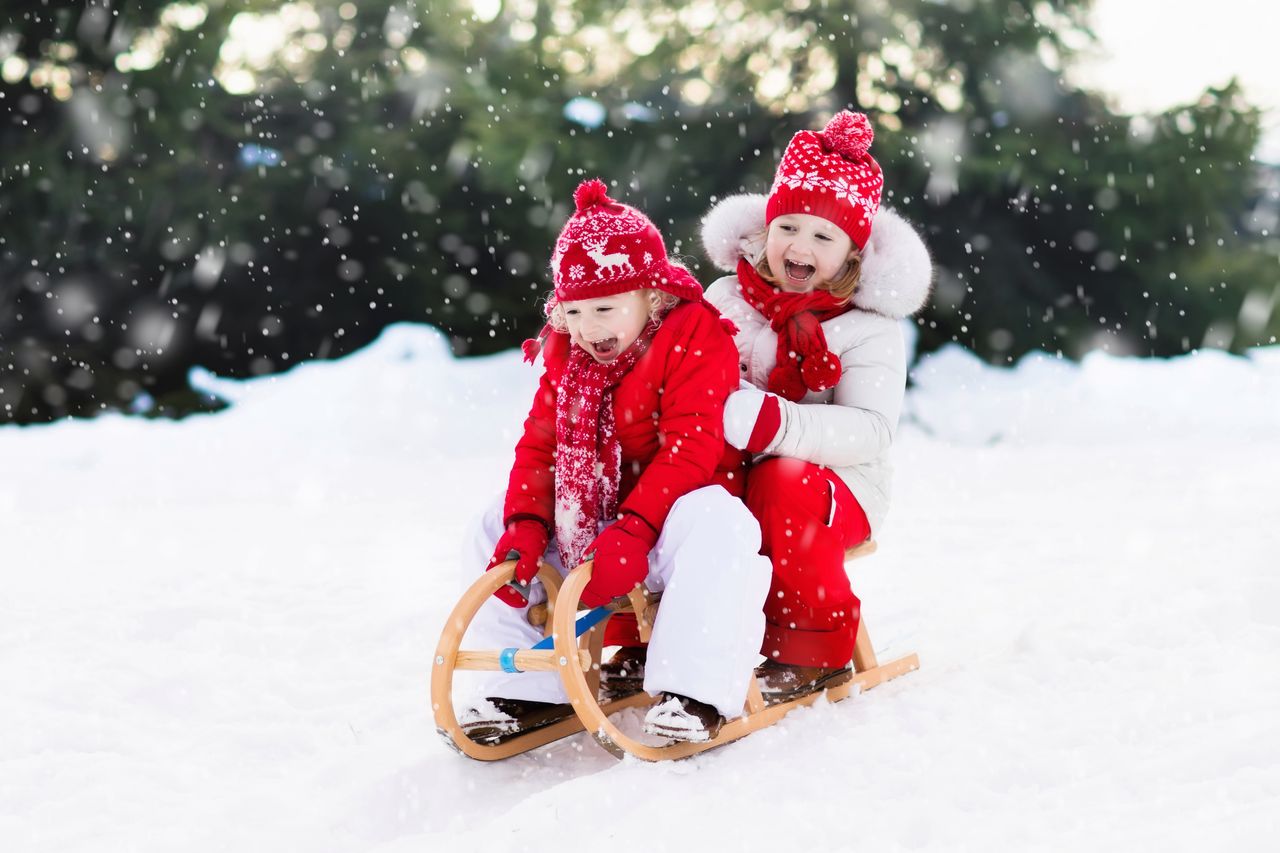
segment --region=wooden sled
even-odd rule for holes
[[[743,715],[725,723],[717,737],[702,743],[673,742],[662,746],[648,745],[622,732],[609,717],[628,707],[646,707],[657,700],[643,692],[603,704],[597,698],[604,626],[612,612],[635,611],[641,639],[648,642],[659,603],[642,588],[608,606],[608,613],[599,608],[584,616],[578,613],[579,597],[591,578],[592,564],[586,561],[561,581],[556,571],[543,563],[538,574],[547,591],[545,632],[554,639],[554,649],[465,651],[459,648],[467,627],[487,599],[514,576],[514,560],[484,573],[464,594],[446,622],[435,654],[430,697],[438,730],[448,743],[466,756],[480,760],[497,760],[517,755],[584,730],[618,759],[628,754],[649,761],[683,758],[729,743],[777,722],[794,709],[811,705],[824,695],[833,703],[920,667],[915,653],[882,664],[877,662],[864,622],[860,621],[853,657],[854,676],[850,682],[786,702],[766,706],[754,676],[751,682]],[[502,670],[505,663],[522,671],[558,671],[576,715],[496,744],[479,744],[463,733],[452,704],[453,673],[458,670]],[[846,560],[868,555],[877,549],[870,540],[846,553]],[[579,637],[575,623],[600,619]]]

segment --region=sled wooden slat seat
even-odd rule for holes
[[[766,705],[755,677],[751,680],[743,715],[726,723],[715,739],[701,743],[674,742],[658,746],[639,741],[619,729],[610,717],[625,708],[650,706],[657,699],[642,692],[603,705],[598,699],[602,640],[607,617],[578,638],[575,627],[580,597],[591,577],[592,563],[584,562],[562,581],[552,568],[544,564],[537,575],[547,590],[548,603],[529,608],[529,621],[554,639],[554,651],[519,650],[514,653],[515,667],[524,671],[558,671],[575,713],[567,719],[496,744],[479,744],[466,736],[457,721],[452,702],[452,674],[457,669],[500,669],[501,650],[463,651],[459,647],[464,631],[486,600],[514,575],[514,560],[486,572],[464,594],[447,621],[438,645],[432,673],[431,697],[438,730],[460,753],[481,760],[496,760],[514,756],[584,730],[612,754],[620,758],[628,754],[650,761],[684,758],[723,745],[777,722],[794,709],[811,705],[824,696],[833,703],[920,667],[914,652],[880,665],[876,658],[864,621],[860,620],[853,657],[854,674],[850,682],[786,702]],[[661,599],[640,587],[626,599],[618,599],[608,608],[613,612],[635,612],[642,641],[648,642]],[[846,562],[876,552],[876,542],[869,540],[845,552]]]
[[[846,562],[875,553],[878,547],[877,543],[873,539],[868,539],[860,544],[846,550],[844,557]]]

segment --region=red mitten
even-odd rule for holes
[[[587,554],[593,561],[592,577],[581,595],[581,602],[592,608],[609,603],[613,598],[627,594],[644,581],[649,569],[648,555],[658,537],[658,532],[637,514],[627,513],[624,517],[601,532],[587,549]]]
[[[546,550],[549,540],[547,528],[541,521],[525,517],[510,521],[497,543],[494,553],[486,570],[490,569],[510,559],[517,559],[514,582],[525,588],[523,596],[509,585],[505,585],[494,593],[495,597],[512,607],[525,607],[528,603],[528,587],[537,572],[539,560]]]
[[[732,447],[752,453],[762,453],[769,447],[777,436],[781,425],[781,408],[778,396],[752,387],[741,389],[730,394],[726,401],[724,413],[725,438]]]

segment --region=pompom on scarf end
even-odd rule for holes
[[[547,338],[554,330],[548,323],[540,331],[536,337],[525,340],[522,344],[521,348],[523,355],[523,359],[526,363],[533,364],[536,360],[539,353],[540,353]]]

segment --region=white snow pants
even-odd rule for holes
[[[646,657],[644,688],[652,696],[664,691],[680,694],[714,706],[727,718],[741,716],[753,667],[757,664],[765,625],[763,606],[771,581],[771,562],[759,554],[761,539],[758,523],[740,500],[717,485],[697,489],[676,500],[650,556],[646,587],[663,595]],[[527,608],[515,609],[491,596],[469,626],[462,648],[473,649],[529,648],[543,638],[542,632],[527,622]],[[462,672],[455,675],[460,695],[487,696],[560,703],[569,701],[556,673],[524,673],[476,672],[471,685],[463,685]],[[501,498],[485,514],[464,553],[471,565],[486,566],[503,531]],[[566,575],[553,542],[542,559]],[[531,591],[531,604],[547,600],[545,591],[536,580]]]

